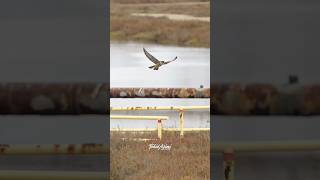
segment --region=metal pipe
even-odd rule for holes
[[[180,133],[180,137],[183,138],[184,134],[184,111],[185,110],[181,109],[179,111],[179,119]]]
[[[0,114],[106,114],[106,106],[109,89],[108,84],[94,83],[0,83]]]
[[[319,151],[320,149],[320,141],[318,140],[306,140],[302,141],[278,141],[256,142],[227,142],[229,143],[216,142],[212,144],[213,152],[222,153],[227,149],[231,149],[235,152],[263,152],[276,151],[274,152],[281,151]]]
[[[179,121],[180,137],[183,138],[184,134],[184,111],[187,110],[201,110],[210,109],[210,106],[153,106],[155,107],[149,106],[151,107],[110,107],[110,110],[113,111],[128,111],[147,110],[175,110],[179,111]]]
[[[205,131],[210,131],[210,128],[183,128],[183,132],[190,132]],[[181,131],[180,128],[163,128],[164,131]]]
[[[139,120],[157,120],[157,127],[158,133],[158,137],[161,141],[162,137],[162,120],[168,120],[168,116],[136,116],[120,115],[110,115],[110,118],[113,119],[122,119]]]
[[[110,115],[110,118],[113,119],[119,119],[134,120],[160,120],[158,119],[164,120],[168,120],[168,116],[140,116],[124,115]]]
[[[158,133],[158,137],[161,141],[162,137],[162,120],[160,119],[158,119],[157,124]]]
[[[0,179],[7,180],[41,180],[45,179],[56,180],[89,180],[87,179],[94,180],[106,180],[107,178],[107,172],[82,172],[84,171],[79,172],[69,171],[36,171],[16,170],[0,170]]]
[[[110,98],[210,98],[210,88],[111,88],[110,93]]]
[[[107,154],[108,150],[109,147],[105,144],[96,144],[93,143],[89,144],[54,144],[48,145],[44,144],[34,145],[24,145],[0,144],[0,156],[3,155],[65,155],[70,154],[74,155],[77,154],[82,155],[86,155]]]
[[[0,83],[0,114],[108,114],[110,109],[106,107],[109,98],[211,98],[211,113],[225,115],[320,115],[320,84],[301,85],[297,84],[276,85],[268,84],[254,84],[220,83],[212,84],[210,88],[114,88],[110,88],[108,84],[104,83]]]
[[[225,115],[320,115],[320,84],[302,85],[288,85],[277,86],[269,84],[242,84],[230,83],[228,84],[212,84],[211,88],[213,96],[211,100],[211,113]]]
[[[174,110],[178,111],[183,110],[209,110],[210,108],[210,106],[148,106],[144,107],[110,107],[110,110],[113,111],[130,111],[147,110]]]

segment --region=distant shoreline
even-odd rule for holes
[[[164,3],[146,3],[146,0],[137,0],[136,4],[119,3],[111,2],[110,33],[110,38],[112,41],[127,42],[132,42],[151,43],[165,45],[172,45],[186,47],[199,47],[210,48],[210,24],[209,20],[210,14],[210,3],[201,1],[183,2],[169,3],[172,1],[163,1]],[[142,14],[148,16],[136,16],[133,14]]]

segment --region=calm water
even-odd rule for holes
[[[170,46],[165,46],[149,44],[145,44],[129,43],[125,44],[119,43],[111,43],[110,56],[111,61],[110,62],[111,72],[110,70],[111,87],[198,87],[203,84],[205,88],[210,86],[210,49],[206,48],[190,48]],[[152,65],[152,62],[147,59],[144,54],[142,48],[144,47],[153,55],[157,58],[165,60],[170,60],[177,56],[178,56],[178,60],[161,67],[158,71],[147,68]]]
[[[196,99],[161,99],[161,101],[158,99],[148,99],[147,101],[144,99],[111,99],[111,105],[115,107],[138,106],[177,106],[200,105],[209,105],[209,99],[198,100]],[[185,122],[185,127],[206,127],[206,128],[210,127],[210,119],[209,110],[198,110],[194,111],[187,111],[184,116]],[[121,114],[128,115],[154,115],[169,116],[169,120],[164,122],[164,127],[179,127],[179,120],[177,111],[116,111],[111,113],[119,115]],[[122,120],[111,120],[110,125],[111,128],[156,128],[157,126],[156,121],[144,121]]]
[[[170,46],[165,46],[150,44],[124,43],[111,43],[111,75],[111,87],[198,87],[203,84],[205,88],[210,86],[210,49],[206,48],[190,48]],[[209,105],[209,99],[149,99],[111,99],[111,106],[116,107],[139,106],[176,106],[199,105]],[[186,112],[185,117],[185,127],[210,127],[209,109],[198,111]],[[169,120],[164,122],[164,127],[178,127],[178,112],[172,111],[138,111],[120,112],[118,111],[111,114],[142,115],[164,115],[169,116]],[[113,120],[111,120],[110,127],[113,128],[152,128],[156,127],[156,123],[152,121]],[[169,60],[178,55],[178,60],[162,67],[157,71],[152,70],[147,67],[153,64],[145,56],[142,50],[144,46],[151,54],[160,59]]]

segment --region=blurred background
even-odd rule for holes
[[[0,20],[1,24],[0,33],[0,75],[1,112],[0,119],[0,144],[5,147],[9,144],[21,144],[25,145],[38,144],[78,144],[93,143],[106,144],[109,125],[106,115],[81,115],[77,113],[59,113],[59,105],[69,105],[69,98],[77,95],[72,91],[73,87],[67,84],[82,83],[107,83],[109,79],[108,74],[109,68],[107,38],[107,24],[105,15],[107,7],[107,2],[100,0],[89,1],[85,0],[68,0],[64,1],[48,0],[44,1],[38,0],[5,0],[0,2]],[[40,170],[85,171],[106,172],[107,166],[107,155],[83,155],[23,156],[8,156],[0,155],[0,170]],[[59,84],[65,83],[65,89],[51,89],[47,87],[52,83]],[[103,100],[103,106],[108,102],[105,95]],[[33,86],[35,82],[44,86]],[[47,112],[46,108],[54,108]],[[35,108],[33,112],[29,110]]]
[[[215,99],[211,120],[212,146],[223,143],[235,144],[240,143],[260,144],[263,149],[258,152],[239,152],[235,149],[234,174],[234,179],[282,179],[319,179],[319,141],[320,136],[319,129],[319,84],[320,78],[318,68],[320,64],[317,48],[320,37],[318,31],[320,27],[318,22],[320,5],[318,1],[286,1],[262,0],[222,1],[216,0],[213,9],[214,20],[213,27],[213,62],[211,68],[211,91]],[[211,161],[212,179],[223,179],[225,172],[222,153],[215,153]],[[298,144],[302,142],[308,142],[315,147],[312,151],[305,150],[299,151],[295,148],[285,147],[287,143]],[[288,149],[284,151],[268,150],[268,142],[276,142]]]

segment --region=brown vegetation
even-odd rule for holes
[[[111,6],[111,17],[114,16],[123,15],[130,16],[130,14],[135,13],[154,13],[181,14],[190,15],[198,17],[209,17],[210,15],[210,6],[209,2],[207,3],[192,4],[186,3],[164,3],[156,4],[126,4],[112,3]]]
[[[152,43],[176,45],[181,46],[189,46],[210,47],[210,23],[197,21],[173,21],[166,18],[138,17],[130,15],[133,13],[155,13],[178,14],[184,14],[199,17],[206,17],[210,16],[210,4],[208,3],[193,4],[175,3],[159,4],[155,5],[149,4],[140,4],[136,5],[130,4],[122,4],[118,2],[111,3],[110,33],[111,40],[118,41],[135,41]],[[151,0],[137,0],[136,2],[151,2]],[[174,2],[171,0],[163,0],[160,2]]]
[[[210,178],[210,136],[208,132],[187,133],[182,141],[180,138],[178,133],[166,132],[162,141],[155,140],[146,142],[130,141],[124,141],[119,137],[138,137],[147,138],[145,137],[154,138],[158,136],[155,134],[136,134],[128,133],[124,134],[114,133],[111,134],[111,166],[110,179],[114,180],[123,179],[150,179],[154,180],[161,179],[190,179],[195,180],[199,179],[204,180]],[[164,144],[171,145],[171,151],[149,150],[149,144],[154,144]]]
[[[185,2],[207,2],[210,0],[111,0],[111,3],[121,3],[125,4],[126,3],[130,4],[145,3],[168,3]]]

